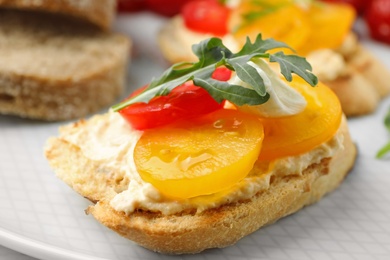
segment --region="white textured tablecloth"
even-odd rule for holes
[[[0,246],[0,260],[21,260],[36,259],[16,252],[20,251],[44,259],[91,259],[87,256],[102,257],[108,259],[214,259],[250,260],[257,259],[304,259],[308,260],[343,259],[390,260],[390,159],[379,161],[374,158],[376,152],[389,138],[382,121],[387,109],[390,105],[390,98],[387,98],[373,115],[349,120],[352,136],[359,146],[360,154],[354,170],[339,189],[316,204],[242,239],[237,245],[224,249],[216,249],[192,256],[170,257],[156,254],[135,245],[103,227],[82,211],[89,204],[56,178],[42,155],[42,147],[47,136],[55,134],[59,124],[37,122],[0,116],[0,243],[17,251]],[[130,83],[135,88],[149,82],[151,74],[162,70],[165,65],[159,53],[155,40],[155,35],[163,19],[147,14],[119,17],[116,29],[132,36],[135,43],[135,59],[130,71]],[[375,43],[363,37],[363,43],[390,68],[390,47]]]

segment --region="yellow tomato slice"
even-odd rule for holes
[[[163,194],[169,197],[177,199],[184,199],[202,195],[212,194],[230,187],[245,177],[252,168],[259,155],[263,138],[263,128],[258,117],[233,110],[223,109],[198,118],[169,125],[161,128],[145,131],[136,145],[134,152],[134,158],[137,170],[143,180],[152,184]]]
[[[294,77],[294,80],[289,84],[303,95],[307,101],[307,105],[304,111],[296,115],[287,117],[277,118],[265,118],[261,120],[263,124],[265,137],[263,143],[261,152],[259,158],[262,160],[273,160],[277,158],[301,154],[311,150],[320,144],[331,139],[339,127],[342,116],[342,110],[338,99],[331,89],[320,83],[317,87],[312,87],[298,77]]]
[[[280,0],[276,1],[263,1],[259,2],[253,1],[244,1],[232,13],[230,25],[233,34],[240,43],[244,45],[247,35],[253,41],[258,34],[262,32],[263,38],[272,38],[286,43],[296,50],[300,55],[305,55],[314,50],[325,48],[336,48],[340,46],[345,37],[351,29],[356,15],[354,9],[349,5],[341,3],[332,3],[314,2],[310,4],[308,9],[301,6],[290,0]],[[245,20],[241,17],[250,14],[258,13],[262,11],[266,11],[258,18],[245,24]]]
[[[350,5],[339,3],[319,3],[313,3],[307,12],[312,32],[307,39],[305,44],[297,48],[297,52],[302,55],[305,55],[312,51],[324,48],[332,48],[330,49],[338,48],[342,43],[345,37],[350,31],[355,19],[355,11]]]
[[[239,17],[243,15],[264,11],[264,6],[259,6],[252,2],[242,4],[236,11],[233,11],[233,18],[232,25],[234,37],[241,43],[244,44],[248,35],[253,42],[259,33],[262,33],[263,39],[272,38],[287,43],[292,48],[296,49],[306,42],[310,32],[310,26],[307,20],[306,13],[299,7],[289,1],[284,1],[287,3],[271,3],[275,7],[271,13],[264,14],[251,22],[245,24],[245,20],[237,18],[235,20],[234,17]],[[234,28],[237,23],[242,24],[238,28]]]

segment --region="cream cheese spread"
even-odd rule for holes
[[[254,106],[245,105],[238,108],[244,111],[266,117],[280,117],[293,115],[301,112],[306,108],[307,103],[304,97],[280,78],[268,64],[268,63],[261,59],[256,59],[255,62],[250,61],[248,64],[255,68],[258,73],[263,79],[266,91],[270,96],[269,100],[263,104]],[[230,80],[230,84],[234,84],[249,88],[253,88],[251,86],[240,80],[236,75]]]
[[[113,172],[126,176],[130,180],[128,189],[118,194],[111,200],[110,204],[115,210],[123,212],[130,213],[138,209],[142,209],[161,213],[166,215],[173,214],[187,210],[195,210],[199,212],[222,205],[253,197],[257,193],[269,188],[271,176],[298,175],[311,164],[320,162],[322,158],[330,157],[342,146],[343,136],[341,132],[337,133],[331,140],[320,145],[308,153],[297,156],[283,158],[270,163],[256,162],[252,170],[244,179],[228,189],[215,194],[196,197],[180,201],[176,201],[165,197],[152,185],[143,181],[137,171],[133,158],[134,147],[142,132],[135,130],[117,113],[110,112],[106,115],[98,115],[85,122],[82,127],[75,128],[69,127],[61,132],[60,138],[80,148],[84,156],[93,161],[97,161],[103,166]],[[107,174],[102,172],[96,174]]]

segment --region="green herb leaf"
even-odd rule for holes
[[[240,59],[240,60],[232,62],[231,63],[238,77],[248,84],[253,87],[253,88],[257,93],[259,95],[263,97],[267,94],[263,79],[262,78],[257,72],[255,68],[248,64],[248,63],[247,59]]]
[[[386,115],[384,121],[385,126],[388,130],[390,133],[390,107],[389,110]]]
[[[221,102],[226,99],[237,105],[258,105],[264,103],[269,99],[269,95],[266,91],[263,80],[256,69],[246,63],[252,60],[259,58],[269,59],[280,64],[282,69],[282,74],[288,79],[292,79],[291,72],[300,76],[313,86],[317,84],[317,78],[308,71],[312,69],[310,65],[305,59],[294,55],[274,54],[267,53],[267,51],[278,48],[290,48],[285,43],[279,42],[272,39],[263,40],[260,34],[253,43],[248,38],[246,43],[238,53],[232,53],[227,47],[223,45],[222,40],[217,38],[211,38],[203,41],[198,44],[193,45],[193,51],[200,61],[193,63],[181,63],[174,65],[163,73],[159,78],[154,79],[148,87],[140,94],[112,107],[113,111],[118,111],[132,104],[139,102],[147,102],[156,96],[166,95],[173,89],[189,80],[193,80],[194,84],[205,89],[217,102]],[[249,89],[226,82],[222,82],[211,78],[212,74],[218,66],[225,66],[229,69],[236,71],[238,77],[243,81],[249,84],[253,89]]]
[[[270,56],[266,52],[273,49],[280,48],[287,48],[293,50],[290,46],[282,42],[277,41],[271,38],[264,40],[263,41],[262,36],[260,33],[256,38],[256,39],[253,44],[249,38],[249,37],[246,38],[246,42],[242,48],[239,52],[233,55],[233,57],[239,57],[247,55],[251,56],[248,60],[253,57],[262,57],[267,58]]]
[[[383,158],[386,154],[390,152],[390,142],[388,143],[379,150],[376,155],[377,158]]]
[[[243,19],[239,28],[244,28],[249,25],[253,24],[253,22],[266,16],[274,13],[283,8],[286,8],[292,5],[299,6],[304,9],[307,9],[311,5],[314,0],[301,0],[287,1],[280,3],[272,1],[266,0],[250,0],[251,5],[251,9],[241,15]]]
[[[296,74],[303,78],[306,82],[313,86],[318,84],[318,78],[311,72],[312,68],[310,64],[306,60],[305,58],[295,55],[286,55],[282,52],[277,52],[277,53],[270,55],[270,62],[278,62],[280,66],[282,75],[289,81],[292,81],[292,73]]]
[[[201,68],[209,65],[217,63],[222,60],[226,58],[230,58],[233,54],[228,48],[224,46],[221,39],[217,38],[211,38],[208,40],[206,40],[192,46],[192,50],[199,60],[199,61],[193,66]]]
[[[221,102],[224,100],[228,100],[240,106],[245,104],[252,105],[257,105],[265,103],[270,97],[268,93],[263,96],[257,95],[256,91],[237,85],[230,84],[226,82],[219,81],[212,79],[208,79],[194,78],[194,84],[203,88],[207,90],[210,94],[212,96],[218,97],[217,102]]]
[[[253,0],[251,1],[252,9],[248,11],[242,15],[243,21],[241,27],[244,27],[252,23],[256,20],[273,13],[284,7],[285,7],[290,5],[294,3],[275,3],[271,1],[267,0],[268,1],[260,0]]]
[[[381,158],[385,156],[386,154],[390,152],[390,142],[389,142],[381,148],[377,153],[376,156],[377,158]],[[390,107],[384,119],[384,122],[385,126],[389,132],[390,134]]]

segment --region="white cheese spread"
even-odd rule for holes
[[[244,111],[266,117],[280,117],[293,115],[302,112],[305,108],[307,104],[305,99],[298,91],[287,85],[287,83],[283,81],[265,61],[261,59],[256,59],[255,63],[251,61],[247,63],[255,68],[258,73],[263,79],[266,91],[270,96],[269,100],[263,104],[254,106],[245,105],[238,108]],[[239,85],[244,87],[251,88],[251,86],[241,80],[235,75],[230,81],[231,84]]]
[[[342,133],[337,133],[333,139],[302,155],[283,158],[275,161],[270,164],[257,162],[247,177],[227,190],[215,194],[187,199],[182,201],[176,201],[166,198],[152,185],[143,181],[137,171],[133,158],[134,147],[142,132],[135,130],[117,113],[109,112],[108,115],[98,115],[83,123],[83,126],[76,128],[69,127],[62,129],[60,138],[80,148],[84,156],[93,161],[97,161],[111,172],[116,172],[128,177],[129,181],[128,189],[118,194],[111,200],[110,204],[115,210],[123,212],[130,213],[137,209],[141,209],[159,212],[166,215],[173,214],[187,210],[195,210],[199,212],[228,203],[250,198],[260,191],[268,189],[272,175],[298,175],[311,164],[320,162],[322,158],[331,157],[342,145],[343,137]],[[96,174],[106,174],[102,172]]]

